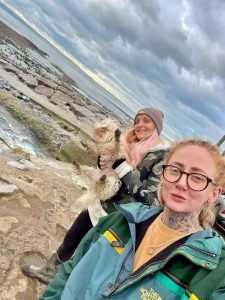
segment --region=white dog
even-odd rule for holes
[[[121,186],[121,182],[117,174],[110,169],[103,169],[103,170],[84,165],[80,165],[77,161],[74,161],[74,174],[78,180],[77,179],[77,183],[85,188],[86,190],[83,195],[76,200],[77,206],[81,209],[87,208],[90,204],[94,204],[100,200],[104,201],[110,198],[115,195]],[[106,119],[102,121],[95,123],[93,129],[93,136],[97,147],[97,151],[99,155],[104,155],[104,157],[113,158],[114,160],[122,157],[122,151],[121,132],[117,123],[110,119]]]

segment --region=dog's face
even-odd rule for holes
[[[96,195],[97,193],[97,198],[98,198],[104,201],[110,198],[116,194],[120,188],[122,183],[121,182],[116,174],[112,174],[114,175],[102,175],[100,179],[96,182],[95,189]]]
[[[119,127],[117,123],[113,120],[109,119],[106,119],[100,122],[96,122],[93,127],[93,136],[95,140],[97,143],[100,142],[102,143],[107,142],[114,138],[115,134],[115,131],[119,129]]]

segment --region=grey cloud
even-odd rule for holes
[[[189,68],[191,64],[190,57],[191,50],[186,41],[186,36],[184,32],[161,21],[163,20],[154,21],[147,15],[147,11],[142,10],[140,13],[140,8],[148,4],[143,0],[139,6],[130,2],[128,6],[120,4],[120,7],[114,5],[114,2],[104,2],[94,1],[89,3],[90,5],[78,9],[73,4],[74,13],[76,17],[80,22],[82,26],[87,28],[93,39],[100,42],[106,41],[108,42],[120,39],[123,41],[125,46],[130,45],[138,50],[145,50],[154,53],[154,55],[160,59],[172,58],[179,66],[183,66]],[[123,47],[118,51],[124,51]],[[150,7],[154,7],[152,3]],[[73,19],[70,17],[71,23]]]
[[[225,79],[225,50],[219,45],[214,45],[210,44],[212,45],[205,45],[205,47],[197,47],[199,51],[194,55],[197,56],[193,59],[194,69],[202,72],[206,78],[213,79],[213,77],[217,76],[222,78]],[[206,46],[208,46],[206,52]]]
[[[164,110],[170,112],[178,111],[178,115],[182,116],[181,109],[190,108],[184,122],[185,133],[189,123],[189,127],[196,126],[198,118],[205,121],[199,122],[198,131],[208,121],[212,129],[214,124],[225,129],[223,96],[225,91],[224,82],[225,77],[224,24],[224,1],[215,0],[211,1],[200,0],[178,1],[174,0],[172,4],[162,0],[117,1],[87,0],[83,1],[75,0],[60,1],[36,0],[35,2],[26,0],[26,5],[23,9],[23,13],[30,18],[36,17],[35,21],[45,30],[52,34],[54,38],[62,43],[64,47],[91,70],[102,73],[114,83],[132,103],[132,107],[136,108],[138,103],[158,105]],[[172,121],[168,112],[168,120],[175,129],[177,120]],[[23,0],[16,1],[9,0],[12,4],[19,3],[22,8]],[[184,3],[188,3],[190,11],[186,11]],[[182,24],[184,15],[187,29]],[[28,2],[34,11],[33,15]],[[196,83],[192,78],[196,76]],[[184,76],[184,70],[188,75]]]
[[[136,8],[140,10],[146,15],[148,15],[148,18],[150,18],[156,22],[159,16],[160,11],[160,7],[158,1],[159,0],[150,0],[152,1],[146,0],[140,0],[138,1],[133,2],[133,5],[137,7]]]
[[[152,20],[142,8],[147,6],[147,1],[142,1],[139,6],[131,4],[127,6],[120,4],[120,7],[114,5],[114,2],[103,2],[95,1],[79,5],[75,2],[69,0],[66,7],[68,15],[64,15],[65,7],[58,7],[58,14],[54,10],[54,15],[65,18],[65,22],[69,22],[79,36],[83,39],[92,39],[101,44],[109,43],[121,39],[124,44],[118,50],[118,57],[122,58],[121,51],[126,56],[126,45],[135,48],[137,52],[145,50],[154,55],[160,60],[170,58],[174,60],[179,66],[189,68],[191,67],[190,54],[191,50],[186,41],[185,33],[178,29],[170,26],[159,20],[157,22]],[[155,7],[154,13],[155,19],[158,12],[157,1],[149,6],[151,8]],[[63,27],[63,20],[55,20],[55,26]]]
[[[224,29],[225,23],[224,14],[225,8],[225,4],[224,0],[215,0],[211,1],[197,0],[199,1],[191,0],[193,1],[189,1],[190,5],[191,13],[192,20],[205,35],[212,41],[217,43],[219,41],[218,40],[223,43],[224,43],[225,35]]]

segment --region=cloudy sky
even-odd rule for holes
[[[111,91],[135,111],[142,106],[152,106],[160,108],[165,114],[165,134],[173,139],[196,135],[210,138],[217,142],[225,132],[225,0],[174,0],[170,1],[160,0],[29,0],[7,0],[7,3],[22,13],[24,17],[44,31],[67,51],[85,66],[111,86]]]

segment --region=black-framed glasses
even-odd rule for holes
[[[188,173],[181,170],[179,168],[172,165],[163,165],[162,168],[163,168],[163,172],[162,173],[165,180],[172,183],[179,181],[183,174],[187,175],[186,176],[186,181],[189,188],[195,191],[202,191],[207,188],[208,184],[211,183],[215,185],[216,185],[216,182],[206,176],[202,174],[196,173]]]

